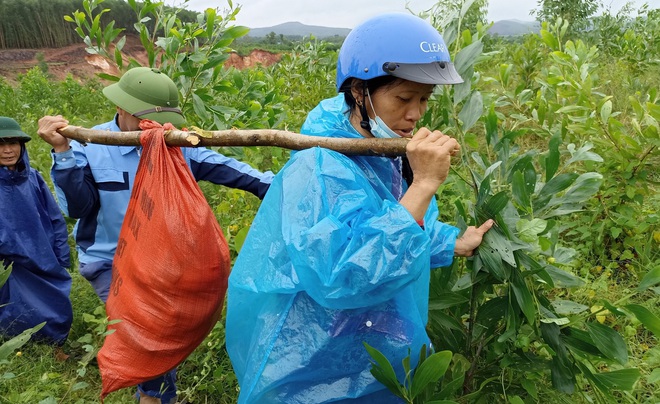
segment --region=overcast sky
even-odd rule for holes
[[[233,0],[234,6],[240,5],[241,9],[237,17],[236,24],[253,28],[268,27],[287,22],[295,21],[310,25],[333,27],[352,28],[363,20],[380,13],[398,11],[405,11],[406,0]],[[491,22],[506,19],[516,19],[531,22],[534,18],[530,16],[530,11],[537,7],[538,0],[489,0],[488,18]],[[209,7],[223,9],[227,8],[227,0],[189,0],[186,5],[188,9],[201,11]],[[409,0],[408,4],[414,12],[424,11],[438,2],[434,0]],[[603,0],[604,4],[616,12],[625,4],[627,0]],[[647,3],[653,8],[660,8],[660,0],[632,0],[633,5],[638,6]],[[170,4],[181,5],[184,0],[165,0]]]

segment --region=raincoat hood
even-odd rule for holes
[[[346,102],[343,93],[332,98],[324,100],[308,114],[307,118],[301,129],[301,134],[341,138],[364,138],[352,125],[349,120],[350,108]],[[359,166],[375,189],[382,191],[388,190],[390,192],[379,192],[380,196],[385,199],[393,197],[398,201],[407,187],[401,176],[400,165],[400,159],[393,159],[388,157],[368,156],[351,156],[350,159]]]

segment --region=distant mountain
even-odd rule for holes
[[[541,27],[538,21],[503,20],[502,20],[494,22],[488,31],[491,35],[508,36],[512,36],[523,35],[529,33],[539,32]]]
[[[319,39],[336,36],[346,37],[350,31],[350,28],[334,28],[330,27],[306,25],[299,22],[288,22],[270,27],[256,28],[251,28],[247,36],[256,37],[265,37],[273,32],[278,36],[281,34],[285,36],[295,36],[308,37],[311,35]]]
[[[346,37],[351,30],[348,28],[338,28],[319,26],[306,25],[299,22],[289,22],[269,27],[255,28],[251,28],[248,36],[257,38],[268,36],[271,32],[277,35],[307,37],[311,35],[320,39],[337,36],[342,37]],[[501,20],[494,23],[489,30],[489,34],[503,36],[515,36],[540,31],[540,24],[536,21],[505,20]]]

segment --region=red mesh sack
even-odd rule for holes
[[[113,264],[112,282],[106,306],[108,320],[121,320],[108,328],[115,331],[107,336],[97,358],[102,379],[102,398],[111,392],[150,380],[175,368],[203,341],[219,318],[224,300],[230,267],[229,249],[220,227],[201,190],[192,175],[179,148],[166,146],[164,138],[164,129],[174,129],[169,123],[162,127],[153,121],[143,121],[140,140],[143,149],[126,215],[122,226]]]

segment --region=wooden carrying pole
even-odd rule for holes
[[[272,146],[295,150],[300,150],[319,146],[349,155],[394,156],[404,155],[408,139],[403,138],[395,139],[361,138],[333,138],[312,136],[279,130],[247,130],[197,131],[165,130],[165,138],[167,146],[188,147],[213,146]],[[65,137],[79,141],[83,144],[94,143],[110,145],[140,146],[140,131],[124,132],[118,132],[88,129],[74,126],[68,126],[58,131]]]

